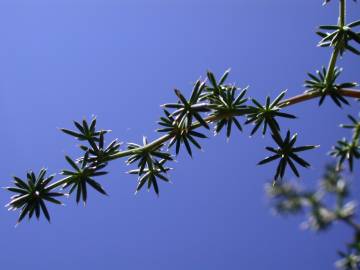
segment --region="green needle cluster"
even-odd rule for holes
[[[265,105],[261,105],[256,99],[252,99],[252,101],[255,106],[248,106],[249,113],[247,115],[248,120],[244,123],[247,124],[252,123],[255,125],[251,132],[251,136],[258,130],[261,125],[263,125],[262,132],[265,136],[268,125],[272,131],[276,132],[280,131],[280,127],[275,117],[282,117],[291,119],[295,119],[295,116],[287,113],[280,112],[280,107],[279,105],[286,93],[286,91],[282,91],[274,101],[270,102],[270,96],[266,97],[266,101]]]
[[[245,104],[249,100],[245,96],[247,92],[247,88],[243,89],[240,89],[234,86],[222,86],[221,83],[224,83],[230,71],[226,71],[220,80],[220,85],[216,83],[215,77],[212,72],[208,72],[207,75],[212,85],[207,91],[210,94],[206,96],[203,96],[208,98],[209,106],[212,110],[210,116],[221,120],[215,121],[214,133],[215,135],[219,134],[222,129],[226,126],[226,137],[230,139],[233,123],[239,131],[242,131],[242,127],[237,117],[245,114],[249,110]]]
[[[327,75],[330,74],[324,66],[321,71],[317,70],[316,75],[308,73],[309,78],[305,82],[305,86],[308,90],[305,92],[312,94],[318,94],[320,97],[319,102],[319,106],[323,104],[323,102],[328,95],[337,106],[341,108],[342,104],[349,105],[349,103],[346,99],[340,92],[341,89],[352,87],[356,87],[358,83],[352,82],[347,82],[339,84],[335,84],[337,79],[341,73],[342,69],[334,68],[331,75]],[[330,77],[332,79],[326,79]]]
[[[351,141],[345,138],[341,140],[337,141],[337,145],[333,146],[332,150],[329,154],[334,157],[338,159],[337,167],[339,170],[347,159],[350,171],[354,171],[353,170],[354,159],[360,159],[360,147],[359,143],[360,129],[360,122],[356,120],[352,115],[348,115],[348,117],[352,123],[350,124],[343,124],[339,126],[348,129],[352,129],[353,133]]]
[[[157,166],[149,167],[146,168],[141,171],[140,169],[131,170],[127,173],[131,174],[135,174],[139,175],[139,178],[138,183],[135,194],[136,193],[147,183],[147,187],[149,191],[152,186],[153,186],[154,190],[157,195],[159,195],[159,190],[158,186],[157,179],[159,179],[166,182],[170,182],[170,181],[166,174],[171,168],[163,166],[166,161],[167,160],[163,159],[159,161]]]
[[[266,147],[267,150],[273,153],[273,155],[266,158],[259,162],[258,164],[261,165],[268,163],[275,160],[279,159],[279,162],[276,171],[274,179],[277,180],[284,177],[286,166],[289,165],[294,174],[299,178],[300,175],[295,165],[295,162],[301,166],[306,168],[310,166],[308,162],[298,156],[297,153],[316,148],[317,146],[310,145],[297,147],[294,147],[297,139],[297,133],[292,136],[290,135],[290,131],[288,131],[284,140],[278,135],[272,135],[273,139],[277,143],[278,147],[276,148],[270,147]]]
[[[201,138],[203,139],[208,137],[200,132],[195,131],[193,127],[187,127],[184,123],[180,124],[178,120],[177,122],[172,115],[168,111],[164,110],[165,116],[167,117],[161,117],[158,124],[164,127],[156,130],[159,132],[165,132],[173,135],[169,142],[168,146],[170,149],[173,145],[177,146],[175,152],[177,156],[179,154],[181,145],[185,145],[188,154],[192,157],[192,152],[191,145],[193,145],[199,149],[201,149],[201,145],[197,142],[195,138]]]
[[[341,56],[346,50],[356,55],[360,55],[360,51],[348,43],[352,41],[360,46],[360,32],[353,31],[353,28],[360,26],[360,20],[352,22],[346,25],[323,25],[319,27],[319,29],[332,31],[334,31],[330,33],[326,32],[316,32],[322,39],[318,44],[319,47],[328,47],[332,46],[338,49]]]
[[[54,179],[54,175],[46,177],[46,169],[41,169],[38,175],[31,171],[32,172],[27,173],[26,180],[24,181],[18,177],[14,177],[14,187],[6,187],[5,189],[11,192],[16,193],[16,195],[12,196],[10,202],[5,206],[10,210],[15,210],[20,209],[20,214],[17,223],[19,223],[28,215],[29,219],[33,217],[34,213],[38,220],[42,211],[46,219],[50,222],[50,216],[45,202],[50,202],[55,204],[62,205],[62,203],[58,200],[54,198],[59,197],[66,195],[64,193],[58,192],[53,191],[53,188],[48,184]]]
[[[128,149],[135,152],[127,159],[127,164],[132,164],[137,161],[138,170],[133,170],[128,173],[132,174],[137,173],[139,177],[136,192],[140,190],[145,183],[148,182],[148,190],[153,186],[155,193],[159,196],[159,190],[156,178],[159,178],[168,182],[168,179],[164,176],[170,168],[165,167],[164,165],[166,161],[172,161],[173,159],[170,153],[162,151],[163,144],[160,144],[153,148],[149,148],[147,138],[143,137],[143,146],[133,143],[128,143]]]
[[[210,111],[206,103],[199,103],[199,100],[203,91],[205,87],[205,83],[198,80],[195,84],[189,100],[186,99],[178,89],[174,89],[175,93],[179,100],[178,103],[174,103],[164,104],[163,107],[168,108],[175,109],[170,116],[175,116],[174,120],[178,122],[180,126],[185,125],[183,126],[190,127],[193,122],[194,117],[204,128],[209,129],[209,124],[202,118],[201,113]]]
[[[108,172],[101,170],[107,165],[103,164],[98,166],[92,166],[91,161],[89,164],[89,156],[88,151],[82,159],[80,164],[78,164],[69,157],[67,155],[65,158],[66,160],[73,169],[74,170],[64,170],[60,173],[68,177],[66,183],[64,183],[62,187],[65,189],[70,187],[69,194],[72,194],[76,189],[76,201],[78,204],[81,198],[84,204],[85,204],[87,200],[87,185],[91,186],[92,188],[96,190],[103,195],[107,195],[105,191],[101,185],[93,179],[94,177],[106,175]]]

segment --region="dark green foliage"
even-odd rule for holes
[[[106,133],[110,130],[106,130],[96,131],[96,118],[93,118],[90,124],[88,124],[86,120],[83,120],[81,124],[79,122],[75,121],[74,122],[75,127],[79,130],[75,131],[63,128],[61,130],[65,133],[76,138],[77,139],[81,141],[92,141],[90,142],[98,141],[101,133]]]
[[[88,152],[89,154],[88,161],[98,164],[106,163],[107,160],[113,155],[119,152],[119,149],[121,145],[121,143],[119,143],[117,139],[116,139],[111,142],[105,147],[104,138],[104,132],[100,132],[99,136],[97,141],[93,143],[91,141],[90,146],[80,145],[80,147],[85,153]]]
[[[166,161],[172,161],[173,159],[170,153],[162,151],[163,143],[155,147],[149,147],[146,137],[143,137],[143,146],[137,144],[131,143],[128,144],[128,150],[135,150],[133,154],[127,159],[127,164],[131,164],[137,162],[138,169],[129,171],[130,174],[138,174],[139,178],[139,182],[136,191],[140,190],[147,181],[149,190],[153,186],[154,190],[157,195],[159,194],[159,190],[157,182],[157,178],[158,178],[167,182],[169,181],[164,175],[171,169],[164,166]]]
[[[354,159],[360,159],[360,148],[359,144],[360,128],[360,123],[352,116],[348,114],[348,117],[352,123],[347,125],[342,124],[341,127],[348,129],[352,129],[353,133],[352,139],[348,141],[345,137],[341,140],[337,141],[337,145],[335,145],[330,153],[330,155],[338,159],[337,167],[339,170],[347,159],[350,171],[354,170],[353,169]]]
[[[174,103],[164,104],[163,107],[167,108],[176,109],[171,115],[178,122],[180,126],[186,126],[188,129],[192,124],[194,119],[198,121],[201,125],[208,129],[210,129],[208,125],[201,115],[201,113],[208,112],[209,110],[206,103],[198,103],[201,95],[205,87],[205,83],[198,80],[195,84],[189,100],[186,99],[178,89],[175,89],[175,93],[179,100],[178,103]]]
[[[168,111],[164,110],[165,116],[160,118],[159,125],[164,126],[156,131],[161,132],[165,132],[170,133],[174,136],[170,140],[168,146],[170,149],[174,145],[176,145],[176,155],[178,155],[180,150],[180,145],[184,144],[189,155],[192,156],[191,144],[201,150],[201,145],[197,142],[195,138],[208,138],[204,134],[194,131],[194,127],[187,127],[184,123],[180,123],[174,119]]]
[[[247,100],[247,98],[244,98],[247,90],[245,89],[240,92],[237,96],[235,94],[238,89],[233,86],[222,91],[216,96],[214,95],[209,98],[211,104],[210,107],[213,110],[210,115],[222,120],[216,121],[214,130],[216,135],[226,126],[226,135],[228,139],[230,137],[233,124],[236,126],[239,131],[243,131],[240,123],[235,116],[241,115],[248,111],[246,106],[244,104]]]
[[[112,141],[108,146],[104,148],[105,140],[105,135],[111,131],[109,130],[96,130],[96,118],[93,118],[89,125],[86,120],[82,120],[82,125],[78,122],[74,121],[75,126],[79,132],[63,128],[61,130],[65,133],[72,136],[81,141],[87,141],[89,145],[82,145],[78,146],[86,153],[89,153],[88,160],[90,162],[101,164],[105,163],[111,156],[119,152],[120,144],[117,139]]]
[[[266,147],[267,150],[273,153],[273,155],[266,158],[258,163],[260,165],[265,164],[278,159],[280,160],[277,167],[274,179],[277,180],[280,178],[283,178],[287,165],[289,165],[294,174],[298,177],[300,176],[298,171],[295,165],[296,163],[303,167],[307,168],[311,165],[303,159],[298,156],[297,153],[315,148],[319,146],[310,145],[298,147],[294,147],[295,143],[297,139],[297,133],[290,137],[290,131],[288,131],[284,141],[280,136],[276,134],[272,134],[273,140],[277,143],[278,147],[276,148],[270,147]]]
[[[138,166],[140,170],[139,173],[142,173],[145,168],[148,167],[152,167],[155,163],[155,165],[162,166],[161,165],[158,160],[160,158],[168,161],[173,160],[170,153],[161,151],[163,144],[161,144],[153,148],[149,147],[150,148],[147,148],[148,144],[147,138],[143,136],[143,145],[141,145],[133,143],[129,143],[128,145],[128,149],[131,150],[135,150],[133,154],[128,158],[127,163],[127,164],[131,164],[135,162],[138,162],[137,166]]]
[[[327,70],[324,66],[321,71],[317,70],[315,75],[308,72],[309,79],[305,81],[305,87],[310,90],[305,91],[308,93],[317,93],[320,97],[319,101],[319,105],[322,105],[323,101],[325,100],[326,96],[330,96],[331,98],[338,107],[342,107],[342,103],[343,104],[349,105],[349,103],[339,92],[339,90],[344,88],[357,86],[357,84],[352,82],[348,82],[339,84],[336,84],[336,81],[340,74],[342,70],[338,68],[334,68],[332,75],[327,75]],[[327,76],[332,79],[327,79]]]
[[[158,186],[157,179],[159,179],[166,182],[170,182],[166,174],[171,168],[163,166],[166,161],[164,158],[157,163],[150,167],[145,168],[141,171],[138,169],[132,170],[127,173],[131,174],[135,174],[139,175],[138,184],[137,188],[136,189],[136,194],[147,182],[147,187],[149,191],[152,185],[154,189],[154,190],[157,195],[159,195],[159,190]]]
[[[319,29],[332,31],[331,33],[325,32],[316,32],[322,38],[318,45],[318,46],[323,47],[328,47],[332,46],[338,49],[341,56],[346,50],[356,55],[360,55],[360,51],[354,47],[349,44],[350,41],[354,42],[355,44],[360,45],[360,32],[356,32],[351,29],[360,26],[360,20],[348,24],[344,26],[338,25],[323,25],[319,27]]]
[[[333,150],[329,154],[337,158],[338,158],[338,168],[340,168],[344,162],[347,159],[349,166],[351,172],[353,169],[353,165],[354,159],[359,159],[360,157],[360,147],[359,147],[357,142],[352,141],[348,141],[348,140],[344,138],[341,140],[337,141],[337,145],[333,147]]]
[[[353,117],[354,116],[348,115],[348,117],[352,123],[348,124],[343,124],[339,125],[343,128],[350,129],[352,129],[354,133],[353,137],[356,139],[359,137],[360,127],[360,122]]]
[[[49,185],[54,177],[54,175],[46,177],[46,169],[41,169],[37,176],[31,171],[27,173],[27,177],[25,181],[17,177],[14,177],[14,187],[6,187],[5,189],[9,191],[18,194],[11,197],[11,201],[5,206],[10,210],[15,210],[20,209],[20,214],[17,223],[19,223],[28,215],[29,219],[31,219],[35,213],[36,218],[39,219],[41,212],[50,223],[50,216],[46,206],[45,201],[50,202],[56,204],[63,205],[59,200],[55,199],[57,197],[64,196],[64,193],[56,192],[52,191],[53,187],[52,189]]]
[[[230,72],[230,68],[224,72],[219,81],[217,81],[214,74],[210,71],[207,72],[207,77],[210,84],[206,86],[200,98],[200,100],[207,100],[211,102],[211,100],[216,100],[222,93],[227,92],[225,91],[234,87],[233,85],[225,84]]]
[[[248,112],[247,116],[248,120],[244,123],[247,124],[251,123],[255,125],[251,132],[251,136],[258,130],[261,125],[263,125],[262,134],[265,135],[268,125],[273,132],[280,131],[280,127],[275,117],[281,117],[293,119],[297,117],[287,113],[280,112],[280,108],[279,104],[287,92],[283,90],[275,100],[271,102],[269,95],[266,99],[265,105],[261,105],[256,99],[252,99],[252,101],[255,106],[248,106]]]
[[[76,202],[78,203],[82,197],[82,199],[85,205],[87,199],[87,187],[88,185],[103,195],[107,195],[107,194],[101,185],[92,178],[102,176],[108,173],[101,170],[106,166],[105,164],[96,166],[92,166],[89,162],[89,155],[87,152],[82,159],[81,164],[78,164],[69,157],[67,156],[65,157],[70,166],[74,169],[72,170],[62,170],[61,174],[67,176],[67,180],[63,187],[64,188],[70,187],[69,194],[72,194],[76,189]]]
[[[120,144],[117,139],[114,140],[105,147],[105,135],[111,131],[107,130],[96,130],[96,120],[94,117],[89,125],[86,120],[82,120],[82,125],[74,120],[75,127],[79,130],[80,134],[67,129],[60,129],[65,133],[73,136],[82,141],[86,141],[89,145],[79,145],[80,149],[84,151],[84,155],[73,161],[70,157],[66,156],[67,161],[73,170],[64,170],[60,173],[66,176],[65,180],[62,186],[64,188],[70,188],[69,193],[72,194],[76,189],[76,202],[78,203],[82,199],[85,205],[88,195],[87,189],[89,185],[91,187],[103,195],[107,195],[103,187],[98,182],[94,180],[94,177],[106,175],[108,173],[102,170],[108,165],[108,160],[110,160],[113,155],[119,153]]]

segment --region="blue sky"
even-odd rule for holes
[[[8,186],[12,175],[23,176],[29,168],[37,171],[44,166],[52,173],[67,167],[64,155],[79,156],[75,141],[59,132],[58,127],[71,127],[72,121],[97,115],[99,127],[113,130],[110,137],[125,142],[140,142],[143,135],[155,140],[156,121],[162,113],[159,105],[176,100],[172,88],[177,87],[185,93],[190,93],[192,83],[210,69],[219,76],[225,69],[232,67],[230,81],[241,87],[250,86],[250,96],[262,99],[267,95],[276,96],[282,89],[288,89],[288,96],[299,94],[307,71],[313,71],[328,63],[330,50],[315,48],[318,38],[314,33],[317,25],[336,23],[337,13],[336,0],[324,9],[320,1],[258,0],[247,1],[223,0],[164,1],[160,0],[105,1],[95,0],[12,1],[2,0],[0,4],[0,110],[2,122],[0,186]],[[193,160],[181,153],[171,173],[172,184],[161,184],[159,197],[145,191],[133,196],[137,179],[124,173],[128,168],[121,159],[110,164],[111,173],[100,181],[111,196],[105,197],[91,191],[86,207],[76,205],[73,197],[65,201],[66,207],[51,207],[52,225],[43,220],[24,222],[15,229],[16,214],[2,210],[0,258],[3,269],[99,269],[293,269],[332,269],[337,250],[350,238],[350,231],[340,225],[325,234],[316,234],[298,229],[302,217],[289,218],[273,217],[264,190],[264,184],[270,180],[274,170],[272,165],[259,167],[255,164],[267,155],[263,147],[273,144],[270,138],[258,136],[249,139],[249,126],[243,134],[235,133],[228,144],[223,135],[203,141],[204,152],[195,152]],[[357,113],[358,105],[340,110],[327,100],[321,108],[313,101],[289,108],[288,112],[298,115],[300,119],[282,122],[284,128],[299,133],[299,144],[320,144],[321,148],[303,155],[313,165],[310,170],[301,170],[302,177],[299,181],[307,187],[314,187],[328,159],[326,154],[336,140],[349,134],[337,127],[349,112]],[[346,55],[340,62],[344,69],[343,80],[359,81],[360,61],[353,56]],[[360,5],[349,4],[349,20],[359,19]],[[4,191],[0,193],[0,204],[7,204],[9,194]],[[360,191],[358,182],[354,181],[354,189]]]

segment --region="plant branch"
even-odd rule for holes
[[[110,161],[129,156],[141,151],[154,149],[160,145],[165,143],[176,135],[172,133],[169,133],[151,142],[144,147],[141,148],[122,151],[113,155],[109,156],[105,161]],[[319,93],[313,92],[311,93],[304,93],[287,99],[279,103],[279,107],[283,108],[313,99],[319,96]],[[360,90],[354,89],[338,89],[339,92],[342,96],[354,98],[360,98]],[[48,186],[48,188],[51,189],[58,187],[66,183],[69,177],[64,178],[59,180]],[[213,115],[203,119],[205,122],[210,123],[215,122],[224,118],[222,115],[217,116]],[[194,122],[190,128],[195,129],[202,125],[198,122]],[[246,114],[246,108],[241,114],[237,113],[233,113],[232,116],[240,116]]]
[[[343,27],[345,26],[346,10],[346,0],[340,0],[339,19],[339,26]]]
[[[333,79],[334,71],[336,65],[337,59],[339,55],[340,51],[339,43],[338,42],[336,47],[335,45],[334,51],[333,51],[329,62],[326,76],[325,80],[327,84],[327,85],[331,85],[331,80]],[[338,24],[340,27],[344,27],[345,25],[346,1],[345,3],[346,0],[340,0],[339,15]]]
[[[63,178],[51,184],[47,187],[47,190],[51,190],[64,184],[68,182],[69,179],[71,179],[71,176],[69,176],[64,178]]]
[[[299,103],[316,98],[320,96],[321,94],[317,92],[312,92],[310,93],[304,93],[290,98],[285,100],[279,103],[279,107],[283,107],[282,108]],[[354,89],[339,89],[338,92],[341,96],[355,98],[360,98],[360,90]]]

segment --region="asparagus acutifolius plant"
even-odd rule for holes
[[[299,95],[285,99],[286,91],[282,91],[273,99],[266,97],[264,103],[248,96],[248,87],[242,88],[226,82],[231,70],[226,71],[218,80],[213,73],[208,70],[205,80],[197,80],[194,84],[192,91],[188,97],[179,89],[175,89],[176,102],[163,104],[164,114],[160,119],[158,132],[163,135],[150,143],[144,136],[142,144],[129,143],[121,149],[121,144],[117,139],[106,145],[105,138],[110,130],[98,129],[96,118],[90,120],[74,121],[74,129],[61,128],[64,133],[83,143],[79,146],[84,155],[78,158],[65,157],[71,169],[64,169],[59,173],[65,177],[54,182],[55,175],[46,178],[46,169],[41,169],[37,177],[34,172],[28,172],[25,180],[14,176],[14,187],[5,188],[15,194],[7,206],[11,209],[20,209],[19,222],[27,215],[31,218],[34,212],[38,218],[42,209],[46,218],[50,220],[44,201],[56,203],[51,197],[76,193],[76,201],[87,202],[87,190],[88,186],[106,195],[105,189],[95,179],[108,173],[104,170],[110,161],[126,157],[126,164],[135,164],[136,168],[128,173],[138,175],[137,192],[146,185],[158,195],[159,191],[158,180],[168,182],[167,172],[171,169],[167,166],[173,159],[172,148],[176,155],[184,148],[191,157],[195,147],[201,149],[200,140],[208,137],[203,132],[213,128],[215,135],[224,131],[228,139],[236,128],[241,133],[245,125],[252,125],[251,136],[261,129],[263,135],[269,134],[274,139],[275,147],[265,147],[272,154],[258,163],[263,164],[278,160],[278,165],[274,175],[274,181],[282,179],[288,167],[296,176],[300,176],[299,167],[306,167],[311,165],[301,157],[302,152],[316,148],[316,145],[300,146],[296,144],[297,134],[293,134],[288,130],[281,129],[277,119],[282,118],[293,119],[297,117],[283,110],[293,105],[313,99],[318,99],[321,106],[327,96],[340,107],[349,104],[347,98],[360,98],[360,90],[354,89],[358,85],[353,82],[337,82],[342,69],[335,67],[339,57],[346,53],[360,55],[355,46],[360,43],[360,34],[353,30],[360,25],[360,21],[345,24],[345,0],[341,0],[338,24],[319,27],[323,30],[332,30],[332,32],[318,32],[321,38],[318,47],[331,47],[333,50],[328,67],[321,69],[314,74],[308,73],[309,78],[305,82],[306,91]],[[340,140],[331,155],[339,157],[339,166],[347,159],[352,170],[354,159],[360,158],[357,142],[359,131],[352,141]],[[358,128],[356,118],[350,117],[352,124],[343,127]]]
[[[97,119],[74,121],[74,129],[60,129],[66,134],[81,142],[80,149],[83,153],[79,158],[65,157],[71,169],[65,169],[58,173],[64,177],[55,181],[55,175],[46,176],[46,169],[41,169],[38,175],[31,171],[26,174],[26,178],[14,177],[13,187],[5,187],[9,191],[15,193],[6,207],[12,210],[19,210],[18,223],[26,217],[32,218],[34,214],[38,218],[42,215],[50,222],[50,216],[46,203],[62,204],[59,198],[75,194],[76,202],[86,202],[88,198],[87,188],[92,188],[106,196],[106,192],[97,179],[108,173],[105,169],[110,162],[124,157],[126,163],[136,167],[128,172],[137,176],[138,180],[136,193],[146,187],[159,195],[159,182],[169,182],[168,173],[170,169],[169,164],[180,151],[186,151],[191,157],[195,149],[201,149],[201,140],[209,136],[205,133],[213,129],[214,135],[224,132],[228,138],[235,132],[242,132],[246,125],[252,125],[250,135],[260,132],[264,135],[270,135],[275,144],[265,148],[271,154],[259,162],[260,165],[272,162],[278,162],[273,177],[273,183],[281,183],[286,171],[290,170],[295,176],[299,177],[302,169],[311,166],[303,157],[304,153],[319,147],[315,145],[297,145],[297,134],[279,126],[278,118],[295,119],[295,116],[286,111],[291,106],[314,99],[318,99],[319,105],[323,105],[325,100],[330,99],[339,107],[348,106],[350,98],[360,99],[360,92],[355,82],[343,82],[339,80],[342,69],[336,65],[339,58],[349,55],[359,56],[360,33],[355,31],[360,28],[360,20],[346,23],[346,0],[339,0],[339,16],[337,24],[320,26],[317,33],[321,38],[317,46],[333,50],[327,67],[323,67],[314,73],[308,73],[308,77],[305,81],[305,91],[298,95],[285,99],[286,91],[281,91],[276,98],[266,97],[264,103],[248,96],[249,88],[227,83],[230,70],[225,71],[218,79],[212,72],[208,71],[205,79],[196,81],[190,94],[175,88],[175,101],[162,105],[164,114],[160,119],[158,131],[161,136],[153,141],[149,141],[144,136],[142,144],[130,143],[123,145],[116,139],[107,144],[104,139],[110,130],[97,129]],[[354,161],[360,157],[359,139],[360,125],[354,116],[349,116],[351,124],[343,127],[354,129],[354,134],[351,140],[341,139],[330,154],[338,160],[336,172],[341,170],[346,161],[349,165],[349,170],[353,169]],[[345,221],[358,229],[359,225],[353,219]],[[328,4],[331,0],[325,0],[324,4]]]

